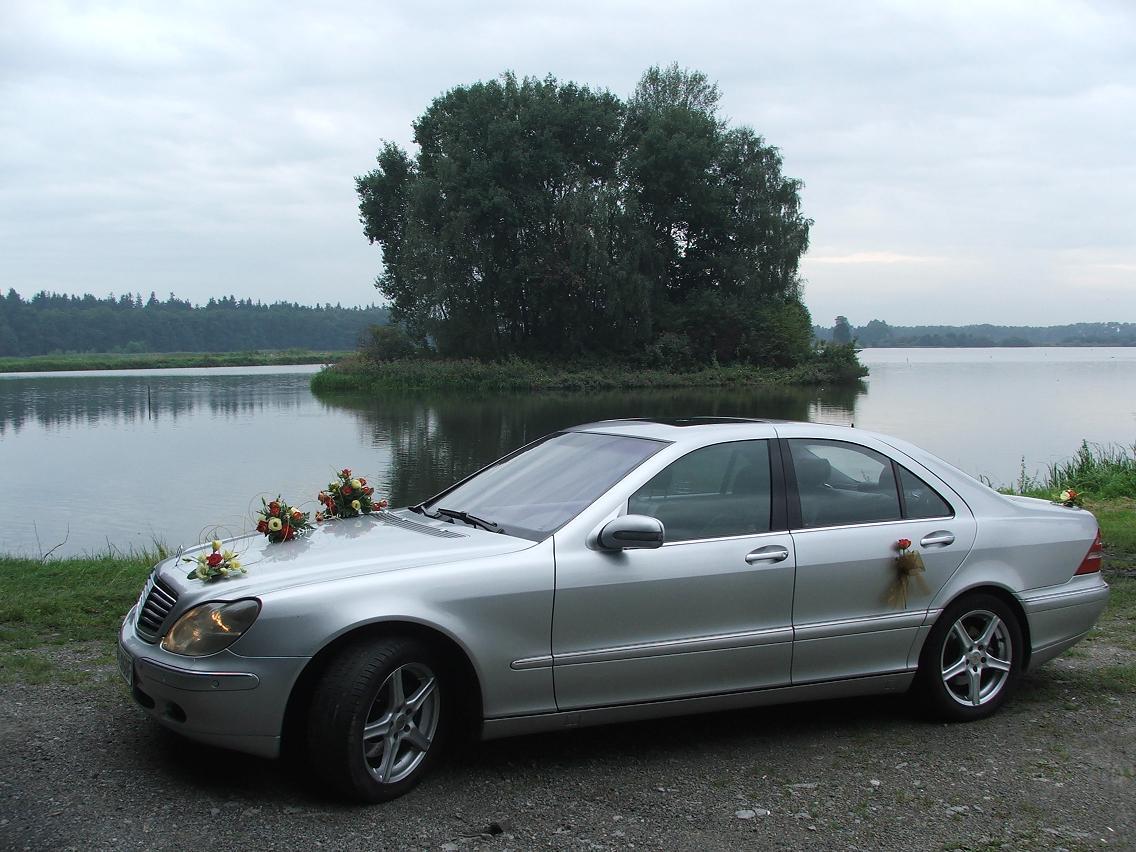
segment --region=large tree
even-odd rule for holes
[[[504,75],[498,80],[453,89],[435,100],[414,125],[415,157],[388,143],[380,150],[377,169],[356,179],[365,234],[382,248],[384,270],[375,283],[392,302],[393,319],[446,355],[555,356],[607,353],[640,357],[653,350],[684,351],[693,362],[742,360],[793,363],[808,350],[810,320],[799,299],[798,259],[807,246],[809,223],[799,212],[798,182],[782,177],[779,153],[748,128],[729,129],[717,114],[719,91],[704,75],[672,67],[648,69],[629,101],[573,84]]]

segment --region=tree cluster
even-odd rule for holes
[[[674,67],[649,69],[629,99],[554,79],[517,78],[511,75],[454,89],[437,98],[414,124],[415,156],[388,142],[378,154],[378,168],[356,179],[365,236],[381,247],[384,268],[375,285],[392,301],[392,317],[417,345],[445,356],[567,358],[614,356],[674,368],[713,361],[795,365],[810,352],[811,320],[800,299],[799,258],[807,246],[811,222],[800,213],[799,182],[782,176],[780,155],[749,127],[730,127],[718,114],[720,90],[702,74]]]
[[[388,320],[386,308],[346,308],[328,305],[310,307],[284,302],[267,304],[228,297],[210,300],[202,307],[171,295],[163,302],[152,293],[146,302],[137,294],[98,298],[89,294],[78,296],[41,292],[25,301],[13,288],[0,300],[0,356],[24,356],[66,352],[228,352],[262,349],[304,348],[322,350],[341,350],[354,348],[364,330]]]
[[[857,345],[864,347],[939,347],[943,348],[970,347],[976,348],[1046,346],[1136,346],[1136,323],[1080,323],[1045,327],[1005,326],[986,324],[959,326],[897,326],[875,319],[863,326],[851,327],[845,317],[838,316],[832,329],[813,327],[816,339],[839,343],[854,339]]]

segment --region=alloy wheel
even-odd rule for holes
[[[396,668],[384,681],[366,717],[363,729],[362,743],[365,763],[372,776],[381,784],[395,784],[408,777],[426,757],[438,729],[440,702],[436,676],[428,667],[420,663],[409,663]]]
[[[954,623],[943,642],[940,663],[941,676],[948,695],[961,705],[971,707],[983,706],[996,698],[1009,681],[1013,662],[1013,645],[1009,629],[999,616],[988,610],[975,610],[965,614]]]

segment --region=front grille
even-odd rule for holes
[[[136,625],[136,633],[146,641],[153,643],[162,635],[162,627],[167,617],[177,603],[178,592],[154,575],[148,580],[141,599],[142,603]]]

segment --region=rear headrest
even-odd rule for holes
[[[826,459],[811,455],[794,458],[794,464],[799,488],[805,489],[821,487],[828,479],[831,468],[830,462]]]
[[[733,486],[733,494],[758,494],[767,493],[770,487],[768,465],[749,464],[739,470],[735,478]]]

